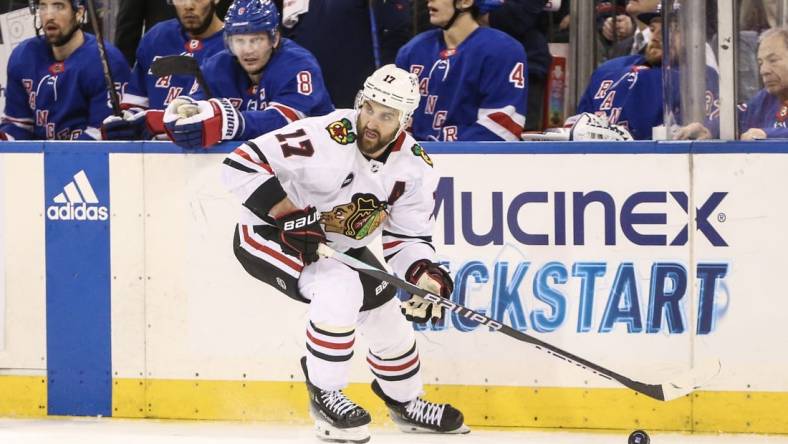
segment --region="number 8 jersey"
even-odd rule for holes
[[[398,263],[411,264],[416,259],[435,255],[431,237],[434,220],[434,195],[438,179],[431,160],[422,147],[406,132],[402,132],[378,159],[366,158],[357,147],[356,110],[341,109],[327,115],[300,120],[241,145],[225,159],[224,181],[230,190],[242,200],[244,206],[240,221],[242,227],[274,226],[271,216],[256,213],[255,208],[270,208],[282,198],[277,179],[288,198],[298,207],[314,206],[320,213],[320,220],[331,246],[341,251],[366,246],[382,232],[384,257],[388,260],[396,254]],[[269,249],[278,250],[274,244]]]

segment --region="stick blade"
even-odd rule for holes
[[[153,61],[150,68],[152,73],[155,77],[162,77],[170,75],[190,75],[194,76],[199,70],[199,65],[196,59],[192,57],[180,55],[172,55],[170,56],[164,56]]]
[[[662,384],[662,388],[664,401],[670,401],[684,396],[706,385],[720,373],[721,369],[721,362],[717,359],[711,359],[696,365],[688,372],[678,377],[673,380]]]

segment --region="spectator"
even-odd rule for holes
[[[136,52],[142,35],[159,22],[175,18],[176,14],[171,0],[119,0],[119,8],[116,19],[115,44],[125,56],[129,66],[133,66],[136,60]],[[217,9],[217,15],[223,18],[232,0],[220,0]]]
[[[544,97],[547,73],[552,59],[548,46],[546,32],[546,20],[541,19],[547,14],[543,11],[547,0],[508,0],[499,8],[489,12],[489,26],[505,32],[520,42],[525,49],[528,65],[528,78],[525,129],[529,131],[538,131],[542,129],[544,106]]]
[[[501,31],[479,26],[477,18],[500,4],[500,0],[434,0],[429,3],[431,23],[440,28],[427,31],[416,36],[398,52],[396,65],[419,76],[422,100],[413,116],[412,131],[417,140],[453,141],[458,140],[519,140],[525,121],[526,88],[528,79],[525,51],[520,43]]]
[[[645,50],[647,44],[651,37],[651,32],[649,26],[638,19],[638,15],[654,11],[656,11],[660,4],[660,0],[628,0],[626,7],[626,12],[631,18],[635,25],[634,32],[632,36],[619,43],[619,47],[621,51],[621,55],[627,55],[642,54]]]
[[[96,36],[82,31],[81,26],[85,20],[87,12],[83,0],[35,0],[33,6],[38,35],[24,41],[14,48],[8,62],[5,114],[0,125],[0,140],[36,139],[63,140],[73,139],[92,140],[101,138],[99,130],[102,120],[111,113],[108,91],[99,57],[99,51]],[[129,79],[129,69],[118,49],[106,42],[106,53],[113,78],[119,90]]]
[[[358,91],[358,86],[379,66],[393,62],[398,50],[411,36],[411,19],[410,0],[309,0],[308,12],[295,16],[297,23],[290,28],[285,27],[283,34],[313,53],[320,64],[332,102],[339,108],[353,107],[353,99]],[[288,20],[292,18],[285,7],[283,14]],[[374,22],[369,19],[371,15],[375,17]]]
[[[782,27],[768,30],[761,35],[758,48],[757,57],[760,73],[764,86],[748,103],[740,107],[739,118],[739,128],[742,132],[740,140],[754,140],[772,138],[788,138],[788,28]],[[679,131],[678,138],[707,139],[717,136],[719,129],[719,120],[715,119],[705,125],[695,122]]]
[[[746,104],[741,116],[740,129],[744,131],[741,136],[741,140],[747,140],[771,138],[788,138],[788,27],[773,28],[763,33],[759,41],[758,54],[758,61],[759,69],[764,88]]]
[[[598,46],[602,53],[602,60],[605,61],[625,54],[628,52],[622,52],[620,48],[626,45],[625,41],[633,35],[634,31],[634,25],[633,21],[626,13],[626,0],[616,0],[612,1],[604,0],[597,0],[595,7],[595,12],[597,29],[601,37],[598,41]]]
[[[114,117],[107,122],[113,125],[103,127],[107,138],[125,140],[148,139],[152,137],[163,138],[164,130],[162,122],[164,108],[175,98],[196,91],[196,82],[192,76],[177,75],[158,78],[149,70],[153,61],[163,56],[174,55],[187,55],[202,61],[224,49],[224,42],[222,34],[223,22],[216,14],[216,6],[219,0],[172,0],[175,7],[177,18],[158,23],[144,35],[136,52],[137,58],[129,85],[123,96],[124,115],[123,122]]]
[[[290,40],[281,37],[278,29],[279,17],[275,4],[268,0],[235,0],[225,19],[225,36],[228,48],[209,58],[202,66],[210,90],[218,99],[194,101],[206,98],[203,91],[198,91],[192,98],[184,97],[171,102],[165,114],[164,121],[171,139],[184,148],[206,148],[222,140],[248,140],[305,117],[328,114],[334,110],[323,82],[320,68],[311,53]],[[179,109],[205,110],[190,118],[179,120],[186,112]]]

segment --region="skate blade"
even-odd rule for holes
[[[344,429],[335,427],[324,421],[318,419],[315,423],[315,429],[316,435],[320,440],[328,442],[347,443],[365,443],[370,441],[370,434],[367,425]]]
[[[464,424],[456,429],[449,431],[439,431],[427,428],[417,426],[407,423],[396,423],[401,432],[405,433],[424,434],[466,434],[470,433],[471,429]]]

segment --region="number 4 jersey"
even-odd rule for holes
[[[274,225],[264,208],[269,209],[286,195],[299,208],[314,206],[321,215],[321,223],[331,245],[340,251],[368,245],[382,230],[384,254],[387,260],[396,255],[396,263],[409,265],[417,259],[434,256],[431,238],[433,225],[434,195],[438,181],[431,160],[421,146],[404,131],[378,159],[368,159],[357,148],[356,110],[341,109],[327,115],[300,120],[241,145],[225,159],[224,180],[230,190],[241,199],[244,207],[240,222],[242,226]],[[278,245],[265,239],[242,239],[242,242],[257,250],[251,254],[267,254],[274,258],[283,255]],[[249,236],[254,236],[254,230],[248,230]]]
[[[525,120],[527,77],[526,54],[521,44],[503,32],[490,28],[480,27],[473,31],[456,49],[447,49],[443,36],[443,31],[439,29],[429,30],[418,35],[399,50],[396,60],[396,66],[416,74],[419,78],[421,101],[413,117],[412,131],[416,140],[463,141],[511,141],[520,139]]]

